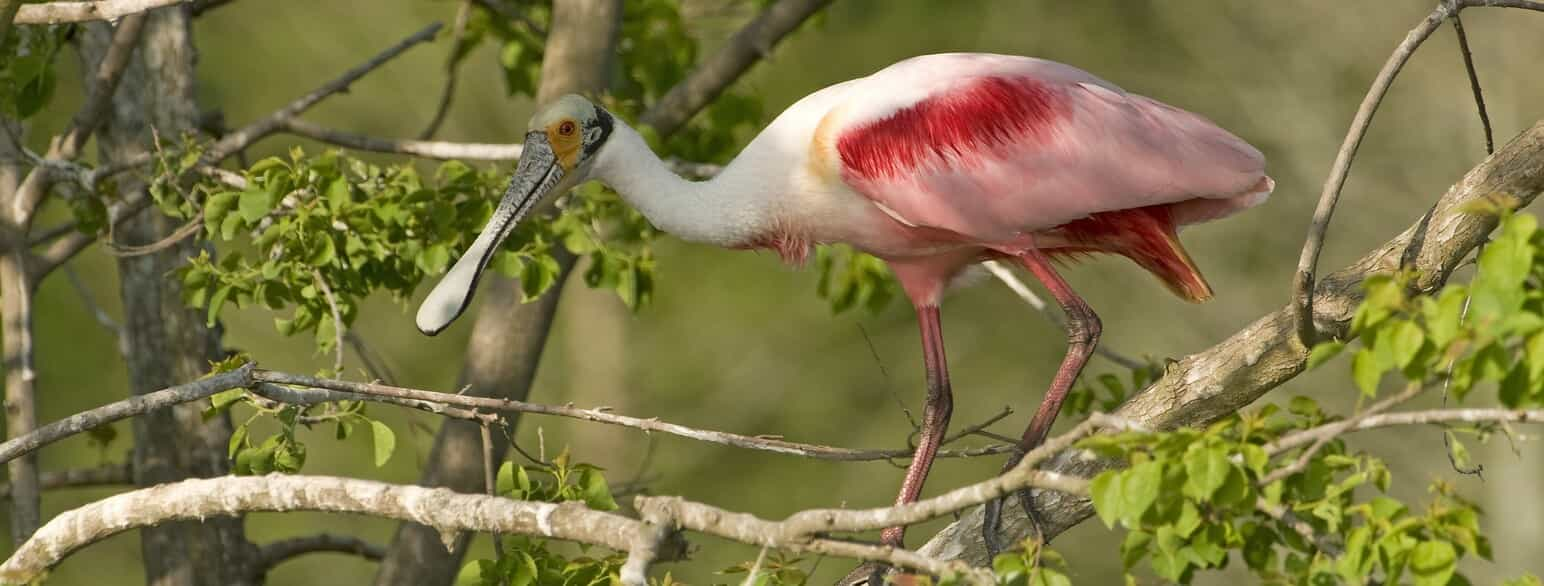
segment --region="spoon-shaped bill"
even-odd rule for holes
[[[424,300],[416,315],[416,325],[421,332],[430,336],[436,335],[450,325],[468,306],[476,289],[479,277],[503,241],[524,216],[562,181],[565,172],[559,165],[543,132],[528,133],[519,161],[509,185],[491,219],[473,243]]]

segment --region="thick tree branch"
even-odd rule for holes
[[[1324,184],[1300,257],[1293,296],[1295,328],[1302,345],[1311,346],[1317,341],[1322,330],[1313,320],[1316,314],[1313,305],[1316,291],[1315,280],[1318,261],[1327,229],[1356,153],[1376,111],[1400,71],[1421,44],[1449,17],[1456,17],[1463,8],[1482,6],[1519,8],[1544,12],[1544,3],[1527,0],[1441,0],[1436,8],[1411,31],[1390,56],[1374,80],[1355,115]]]
[[[163,7],[190,2],[192,0],[99,0],[95,1],[61,1],[22,5],[15,17],[15,24],[54,24],[103,20],[115,20],[122,17]]]
[[[760,14],[727,41],[724,47],[695,68],[690,75],[675,86],[640,118],[640,123],[653,128],[662,136],[673,132],[735,82],[756,62],[770,54],[772,47],[802,24],[817,11],[829,4],[832,0],[779,0]]]
[[[224,477],[185,480],[112,496],[56,516],[0,565],[0,581],[7,583],[28,583],[76,550],[125,530],[157,525],[174,520],[195,520],[253,512],[317,511],[362,514],[426,524],[448,534],[463,530],[525,534],[593,544],[625,552],[642,526],[639,522],[618,515],[591,510],[577,502],[559,504],[520,501],[483,495],[459,494],[443,489],[393,485],[367,480],[330,477],[272,475],[261,477]]]
[[[1402,267],[1414,269],[1417,275],[1412,286],[1423,293],[1440,289],[1453,269],[1496,227],[1496,217],[1464,212],[1466,203],[1498,197],[1507,205],[1521,207],[1533,201],[1544,188],[1544,121],[1540,121],[1480,164],[1444,194],[1428,212],[1398,236],[1368,253],[1358,261],[1318,282],[1314,318],[1324,333],[1345,339],[1354,310],[1363,298],[1361,282],[1371,275],[1390,273]],[[1189,425],[1206,425],[1236,412],[1304,370],[1308,351],[1300,342],[1295,327],[1294,303],[1263,317],[1217,345],[1168,365],[1161,378],[1119,408],[1116,414],[1160,430]],[[977,508],[933,537],[920,551],[925,555],[980,564],[986,561],[981,535],[981,511]],[[1051,493],[1038,493],[1035,503],[1041,526],[1049,538],[1084,520],[1092,512],[1087,500]],[[1064,454],[1053,459],[1045,468],[1065,475],[1090,477],[1107,465]],[[1003,515],[1010,542],[1032,530],[1011,498]]]

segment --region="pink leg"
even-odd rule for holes
[[[1003,469],[1004,473],[1018,464],[1024,454],[1038,446],[1044,441],[1070,389],[1091,356],[1098,341],[1102,328],[1099,318],[1081,297],[1076,294],[1054,269],[1043,252],[1036,248],[1031,248],[1018,257],[1019,261],[1042,283],[1062,307],[1067,317],[1068,348],[1062,362],[1034,416],[1024,432],[1015,452],[1008,460]],[[1002,501],[998,499],[987,503],[983,527],[983,537],[989,552],[995,556],[1001,549],[998,539]],[[1032,509],[1032,503],[1027,490],[1019,493],[1020,502],[1038,534],[1039,526]]]
[[[1045,438],[1067,394],[1092,354],[1102,332],[1102,325],[1098,317],[1082,298],[1063,280],[1050,264],[1049,260],[1040,249],[1031,248],[1018,259],[1043,284],[1062,307],[1067,318],[1068,349],[1060,366],[1050,385],[1040,406],[1019,442],[1020,454],[1012,458],[1014,465],[1022,454],[1038,446]]]
[[[900,492],[896,500],[897,504],[911,503],[917,500],[948,425],[952,410],[952,395],[948,377],[938,305],[920,305],[916,307],[921,334],[928,389],[919,444],[908,469]],[[882,543],[896,547],[902,547],[905,527],[891,527],[882,531]]]

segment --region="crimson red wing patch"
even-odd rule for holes
[[[845,131],[836,143],[845,171],[870,180],[896,176],[915,170],[919,164],[942,159],[965,160],[973,153],[985,153],[997,145],[1045,137],[1052,125],[1063,113],[1065,106],[1058,93],[1043,83],[1030,77],[982,77],[956,89],[935,95],[883,118]]]

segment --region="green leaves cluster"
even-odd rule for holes
[[[1204,430],[1185,429],[1160,433],[1130,432],[1086,439],[1079,445],[1103,457],[1123,460],[1127,467],[1102,473],[1091,480],[1090,491],[1098,517],[1109,527],[1119,525],[1128,529],[1120,554],[1128,574],[1147,558],[1150,571],[1168,581],[1189,583],[1197,571],[1227,567],[1234,551],[1255,575],[1272,583],[1360,583],[1373,575],[1395,584],[1405,576],[1420,584],[1448,584],[1456,575],[1457,559],[1468,554],[1488,559],[1491,549],[1478,529],[1478,509],[1439,483],[1434,489],[1436,498],[1423,514],[1412,514],[1402,502],[1386,495],[1393,478],[1380,459],[1347,453],[1340,439],[1328,442],[1296,471],[1265,484],[1266,477],[1282,467],[1293,466],[1302,448],[1274,455],[1265,449],[1285,434],[1323,424],[1331,419],[1312,401],[1299,396],[1285,413],[1274,405],[1215,424]],[[1292,526],[1293,519],[1304,524],[1323,542],[1309,541]],[[1345,552],[1337,557],[1320,549],[1320,543],[1334,543]],[[1278,520],[1275,510],[1284,510],[1289,517]]]
[[[1366,284],[1367,298],[1356,314],[1350,331],[1362,341],[1351,362],[1353,380],[1366,396],[1373,396],[1382,377],[1394,371],[1408,380],[1431,382],[1446,378],[1450,368],[1449,391],[1461,401],[1478,383],[1495,383],[1500,404],[1509,408],[1528,408],[1544,404],[1544,296],[1535,285],[1544,274],[1544,260],[1537,254],[1544,241],[1535,216],[1504,214],[1497,234],[1478,257],[1476,275],[1470,284],[1451,284],[1434,297],[1410,293],[1411,274],[1370,278]],[[1345,348],[1345,344],[1334,340],[1315,347],[1309,366],[1322,364]]]
[[[899,288],[884,261],[870,255],[859,252],[844,243],[818,246],[815,255],[815,266],[820,275],[816,291],[817,295],[828,300],[834,313],[840,313],[855,307],[862,307],[873,313],[881,311],[896,297]]]
[[[615,582],[625,559],[625,555],[617,554],[600,557],[577,556],[569,557],[549,549],[544,541],[523,536],[504,536],[504,548],[497,560],[479,559],[465,564],[457,576],[456,586],[608,586]]]
[[[494,560],[476,559],[464,565],[457,579],[458,586],[497,586],[505,583],[511,586],[588,586],[612,583],[626,557],[620,554],[603,557],[570,557],[549,550],[545,541],[522,536],[503,537],[504,548]],[[589,464],[573,462],[566,450],[550,462],[535,464],[530,468],[505,461],[497,474],[496,493],[501,496],[520,500],[550,502],[579,501],[596,510],[609,511],[618,509],[601,468]]]

